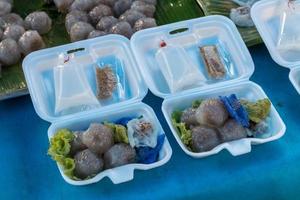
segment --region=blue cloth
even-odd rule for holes
[[[245,127],[249,127],[250,125],[248,114],[237,98],[235,94],[231,94],[231,95],[227,97],[225,96],[221,96],[218,98],[222,101],[230,116],[243,126]]]
[[[137,157],[138,159],[138,163],[149,164],[156,162],[160,151],[164,143],[165,135],[166,134],[160,134],[157,138],[157,144],[154,148],[148,147],[140,147],[136,148]]]
[[[47,155],[48,142],[47,131],[50,124],[44,121],[37,116],[33,108],[29,96],[4,101],[0,102],[0,153],[1,157],[0,166],[1,171],[0,180],[0,199],[109,199],[121,200],[126,199],[222,199],[298,199],[300,195],[300,125],[299,121],[300,111],[300,97],[288,79],[289,69],[281,67],[274,63],[263,44],[250,49],[255,62],[256,70],[251,80],[261,85],[286,123],[287,131],[284,137],[279,140],[261,145],[252,146],[252,152],[235,158],[225,150],[216,155],[201,159],[195,159],[186,155],[179,146],[167,125],[161,111],[162,99],[156,97],[149,92],[144,101],[153,107],[162,125],[173,150],[172,158],[167,164],[161,167],[145,171],[136,170],[134,180],[114,186],[107,177],[96,184],[81,187],[77,187],[67,184],[62,178],[55,163]]]

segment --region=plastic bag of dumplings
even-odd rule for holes
[[[54,76],[55,98],[55,114],[65,114],[88,110],[95,107],[100,105],[98,101],[91,88],[84,71],[83,66],[75,62],[75,58],[74,54],[60,54],[58,60],[58,65],[54,69]]]
[[[279,1],[278,9],[280,14],[280,20],[278,36],[277,44],[277,48],[280,50],[296,50],[296,51],[300,50],[300,18],[300,0],[283,0]]]

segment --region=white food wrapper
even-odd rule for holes
[[[79,64],[74,61],[74,55],[60,54],[59,57],[59,62],[58,66],[54,67],[54,75],[55,97],[55,114],[67,114],[91,109],[96,107],[100,105],[91,88],[85,74],[83,67]]]
[[[277,48],[280,50],[300,50],[300,0],[281,0],[278,6],[278,11],[280,14],[280,20],[278,36],[277,44]]]
[[[206,80],[204,76],[200,71],[198,67],[192,62],[190,57],[183,47],[170,45],[167,44],[166,46],[160,48],[156,54],[155,58],[163,74],[171,92],[172,93],[191,88],[198,85]]]
[[[127,125],[128,131],[127,129],[129,144],[133,147],[144,147],[148,146],[149,147],[154,148],[157,144],[158,131],[156,126],[152,123],[152,120],[143,117],[139,119],[133,119],[128,122]]]

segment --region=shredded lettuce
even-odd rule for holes
[[[265,98],[265,99],[258,100],[257,102],[252,102],[245,100],[240,100],[241,104],[244,106],[248,113],[249,119],[254,122],[256,123],[260,123],[261,122],[267,118],[270,112],[271,107],[271,103],[269,99]]]
[[[75,163],[74,159],[70,158],[65,158],[61,164],[63,167],[64,174],[69,177],[74,179],[74,175]]]
[[[48,150],[48,154],[52,157],[52,159],[60,163],[62,158],[67,157],[70,152],[71,146],[71,144],[70,144],[74,137],[73,133],[70,131],[66,129],[62,129],[58,131],[57,132],[50,140],[50,146]]]
[[[174,111],[172,114],[172,121],[173,125],[177,130],[179,136],[181,140],[189,149],[191,148],[192,136],[191,130],[188,130],[186,127],[185,123],[180,122],[180,120],[182,113],[181,111]]]
[[[66,129],[60,129],[50,140],[50,146],[48,150],[48,155],[50,155],[53,160],[57,161],[57,162],[63,169],[65,175],[73,179],[78,179],[74,176],[73,172],[75,168],[75,164],[74,159],[68,157],[70,152],[71,146],[71,142],[74,138],[73,134],[70,130]]]
[[[108,122],[104,123],[104,124],[112,129],[114,133],[114,142],[117,143],[124,143],[129,144],[129,142],[127,134],[127,130],[125,126],[119,124],[107,123]]]

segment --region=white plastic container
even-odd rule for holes
[[[280,65],[287,68],[291,69],[289,76],[290,80],[297,91],[300,95],[300,51],[281,51],[277,48],[277,44],[278,36],[280,28],[280,20],[281,14],[279,7],[281,0],[262,0],[255,3],[251,9],[251,16],[257,28],[257,29],[261,36],[273,60]]]
[[[79,130],[86,130],[91,122],[115,121],[124,117],[138,117],[142,115],[153,120],[160,133],[164,132],[152,108],[141,102],[148,90],[142,79],[135,60],[130,49],[129,40],[122,36],[110,35],[108,36],[82,41],[61,46],[42,50],[32,53],[25,58],[23,62],[23,68],[34,107],[38,115],[43,119],[52,123],[48,131],[49,140],[59,128],[67,128],[74,131]],[[93,66],[95,57],[110,59],[114,62],[116,58],[123,63],[126,78],[130,90],[126,99],[121,102],[114,102],[97,107],[87,111],[82,111],[66,114],[55,114],[55,95],[53,79],[53,69],[57,63],[58,55],[76,49],[76,61],[85,67],[84,70],[92,88],[95,94],[96,86],[95,76],[92,73],[94,69]],[[164,144],[160,152],[158,161],[151,164],[130,164],[103,171],[91,179],[79,181],[75,181],[64,175],[62,169],[58,166],[62,176],[66,182],[75,185],[84,185],[94,183],[99,181],[106,176],[110,178],[115,185],[133,179],[135,169],[146,170],[160,166],[168,162],[172,154],[172,150],[166,137]],[[70,85],[69,87],[76,87],[76,85]]]
[[[233,22],[227,18],[222,16],[211,16],[190,20],[141,31],[134,34],[131,40],[131,46],[138,63],[144,79],[151,91],[155,94],[165,99],[162,106],[162,110],[173,134],[181,148],[189,155],[193,157],[198,158],[216,154],[223,149],[227,149],[234,157],[251,151],[251,144],[261,144],[278,139],[284,135],[286,128],[282,120],[273,106],[271,107],[269,132],[273,135],[267,139],[251,138],[247,138],[221,144],[210,151],[199,153],[195,153],[188,150],[179,137],[177,132],[172,124],[171,117],[172,112],[178,109],[182,110],[190,106],[194,100],[204,99],[211,97],[217,98],[220,95],[229,95],[234,93],[240,98],[244,98],[253,101],[263,98],[268,98],[259,85],[248,80],[254,71],[254,64],[250,54],[237,29]],[[157,44],[162,40],[167,41],[183,47],[188,53],[191,59],[200,69],[204,73],[205,66],[200,59],[199,46],[204,45],[215,44],[225,49],[225,51],[230,60],[232,66],[229,70],[230,74],[227,78],[220,80],[212,81],[208,79],[194,88],[189,89],[173,93],[169,90],[167,84],[161,71],[158,67],[155,57],[155,53],[159,47]],[[175,29],[183,31],[173,35]]]

